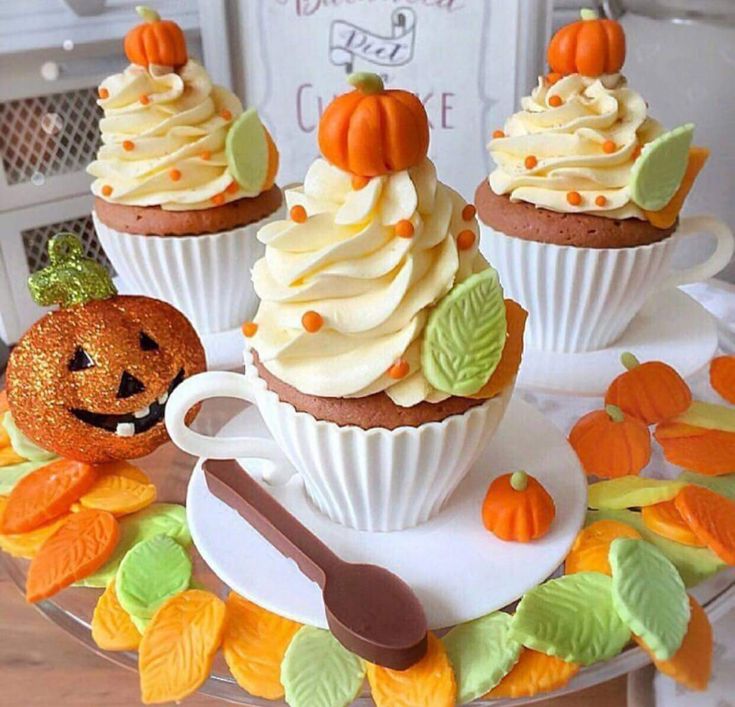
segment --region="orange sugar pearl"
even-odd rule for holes
[[[563,101],[561,97],[557,95],[553,95],[549,97],[548,102],[550,106],[555,107],[560,107],[563,103]]]
[[[223,205],[225,202],[226,198],[224,193],[220,193],[213,196],[211,200],[216,206]]]
[[[404,219],[398,222],[395,227],[395,232],[396,236],[403,238],[411,238],[414,233],[414,225],[410,220]]]
[[[104,184],[101,189],[101,193],[105,196],[110,196],[113,192],[113,187],[107,184]]]
[[[403,379],[408,373],[410,368],[408,362],[402,359],[398,359],[387,371],[388,376],[395,380]]]
[[[225,190],[227,194],[233,194],[237,192],[239,188],[239,186],[237,182],[236,181],[232,181],[227,187]]]
[[[100,99],[107,99],[109,96],[109,91],[108,89],[103,87],[99,87],[98,90],[98,95]]]
[[[561,74],[555,72],[551,72],[547,74],[546,79],[549,84],[552,85],[556,84],[562,77]]]
[[[322,327],[324,322],[322,317],[317,311],[309,310],[302,315],[302,327],[309,333],[317,333]]]
[[[617,147],[614,141],[610,140],[605,140],[602,146],[603,151],[608,154],[614,153],[616,151]]]
[[[242,332],[245,337],[250,338],[256,334],[258,330],[258,324],[252,321],[248,321],[243,323],[242,328]]]
[[[206,160],[210,160],[212,156],[212,154],[210,150],[205,150],[200,153],[200,155],[201,159]]]
[[[599,207],[604,207],[607,203],[607,198],[603,195],[598,195],[595,199],[595,204]]]
[[[536,167],[538,163],[537,158],[533,155],[529,155],[525,157],[524,164],[527,169],[532,169]]]
[[[299,223],[304,223],[308,217],[307,213],[305,209],[302,205],[294,205],[290,210],[290,217],[294,222]]]
[[[457,246],[459,250],[468,250],[475,244],[476,236],[474,232],[468,229],[460,232],[457,237]]]
[[[363,189],[369,182],[369,178],[364,176],[354,175],[351,181],[352,189],[356,191]]]
[[[472,204],[466,204],[463,209],[461,213],[462,219],[465,221],[471,221],[475,217],[476,213],[476,207]]]
[[[135,145],[133,141],[129,140],[125,140],[124,142],[123,140],[122,146],[125,151],[131,151],[134,149]]]
[[[496,139],[503,138],[506,136],[503,130],[496,129],[498,130],[494,130],[492,134],[492,138]]]
[[[169,173],[169,176],[172,181],[178,181],[181,179],[182,175],[181,171],[177,169],[171,169]]]
[[[579,206],[582,202],[582,197],[578,192],[574,191],[567,192],[566,198],[568,203],[573,206]]]
[[[224,120],[228,121],[232,119],[232,114],[229,110],[225,109],[221,111],[220,115]]]
[[[150,99],[148,95],[144,94],[142,94],[139,98],[139,102],[143,105],[147,105],[150,103]]]

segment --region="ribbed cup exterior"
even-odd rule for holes
[[[246,375],[255,388],[258,409],[278,445],[303,478],[308,495],[317,508],[335,522],[363,531],[396,531],[419,525],[437,514],[466,475],[498,427],[512,394],[512,385],[500,395],[464,413],[416,427],[404,427],[393,430],[378,428],[368,430],[315,419],[312,415],[298,411],[269,390],[253,365],[250,351],[245,351]]]
[[[527,345],[537,350],[559,352],[579,352],[603,349],[618,339],[669,271],[675,240],[672,236],[654,244],[628,248],[593,249],[543,243],[507,236],[482,224],[482,250],[498,272],[506,295],[522,304],[529,312],[526,336]]]
[[[168,237],[123,233],[102,224],[93,211],[94,225],[100,241],[109,259],[128,291],[153,297],[170,303],[186,315],[200,334],[205,334],[225,331],[238,327],[255,313],[258,301],[251,281],[250,272],[254,264],[264,253],[264,247],[256,238],[257,230],[271,220],[280,217],[279,210],[266,219],[224,232],[182,237]]]

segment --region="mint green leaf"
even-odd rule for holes
[[[255,108],[250,108],[244,112],[233,122],[226,136],[225,152],[229,171],[238,184],[247,192],[259,193],[267,177],[269,166],[269,149],[265,131]]]
[[[284,688],[286,701],[290,707],[347,707],[357,696],[364,682],[365,668],[363,662],[356,656],[343,647],[329,631],[305,625],[294,636],[286,651],[281,667],[281,682]]]
[[[598,509],[620,509],[647,506],[673,499],[685,485],[682,481],[652,479],[635,476],[625,476],[613,479],[590,484],[588,490],[588,507]]]
[[[57,458],[56,454],[48,451],[40,447],[30,440],[16,425],[10,411],[7,411],[2,420],[2,425],[10,439],[11,446],[16,454],[30,461],[41,461],[48,462]]]
[[[492,267],[471,276],[451,290],[431,312],[425,329],[421,352],[421,361],[424,375],[430,384],[442,392],[462,396],[477,393],[487,381],[497,366],[505,344],[507,330],[505,304],[497,272]]]

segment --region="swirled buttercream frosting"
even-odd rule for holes
[[[642,211],[631,199],[629,189],[631,169],[643,145],[662,133],[660,124],[647,115],[647,104],[639,94],[630,88],[620,73],[594,78],[572,73],[552,84],[542,77],[531,95],[522,99],[521,110],[508,119],[503,130],[504,136],[493,138],[488,147],[497,168],[489,175],[489,183],[495,194],[508,194],[513,201],[522,201],[559,212],[587,212],[618,219],[631,217],[644,218]],[[571,191],[580,194],[579,203],[570,203],[568,196]]]
[[[129,65],[123,72],[109,77],[101,83],[99,104],[105,113],[100,123],[102,143],[95,161],[89,165],[88,172],[96,178],[91,189],[96,196],[114,203],[139,206],[158,206],[167,210],[186,210],[207,208],[236,199],[257,195],[244,192],[228,171],[224,140],[232,123],[243,111],[239,98],[225,88],[213,84],[204,68],[190,59],[177,73],[166,67]]]
[[[421,370],[420,349],[428,312],[453,286],[488,265],[477,249],[477,222],[473,215],[467,218],[466,202],[454,191],[437,180],[435,166],[427,159],[412,169],[373,178],[354,187],[351,175],[319,158],[309,167],[303,186],[286,190],[287,207],[302,206],[309,218],[276,221],[264,226],[257,236],[266,245],[265,256],[257,262],[252,272],[255,289],[262,301],[255,319],[257,332],[250,342],[271,373],[304,393],[329,397],[360,397],[383,391],[398,405],[408,407],[423,401],[437,402],[449,396],[430,387]],[[312,334],[301,324],[304,312],[318,312],[324,324]],[[470,248],[457,243],[457,236],[468,229],[476,235]],[[398,380],[388,372],[398,360],[409,372]]]

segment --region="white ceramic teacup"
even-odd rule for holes
[[[172,394],[166,406],[166,425],[174,443],[189,454],[211,458],[262,458],[283,469],[284,456],[302,477],[308,494],[314,505],[334,521],[359,530],[374,531],[400,530],[423,523],[438,513],[470,469],[498,427],[512,394],[512,386],[508,386],[501,395],[472,408],[463,414],[413,427],[364,429],[316,419],[311,415],[297,410],[268,389],[253,363],[250,351],[245,351],[245,375],[232,372],[207,372],[185,380]],[[256,405],[275,441],[250,437],[220,438],[208,437],[188,428],[184,422],[186,413],[194,404],[213,397],[230,397],[245,400]]]
[[[506,295],[522,304],[529,312],[526,336],[527,345],[535,350],[562,352],[578,352],[602,349],[617,340],[654,292],[707,279],[721,271],[732,258],[735,243],[731,229],[720,220],[709,216],[683,217],[675,234],[659,242],[639,247],[598,249],[542,243],[505,235],[481,223],[482,250],[499,273]],[[671,270],[673,252],[680,238],[707,233],[717,241],[714,253],[704,262],[683,270]]]

